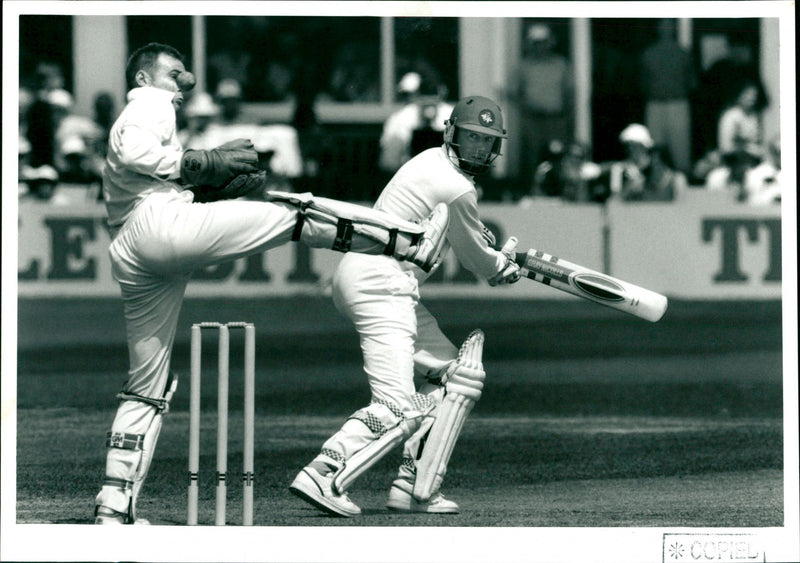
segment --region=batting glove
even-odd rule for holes
[[[501,250],[502,255],[505,257],[506,261],[502,269],[494,276],[488,280],[489,286],[496,286],[516,283],[521,277],[520,265],[515,261],[516,255],[515,251],[516,249],[517,239],[514,237],[510,237]]]

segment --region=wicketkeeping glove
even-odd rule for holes
[[[245,139],[238,139],[211,150],[188,150],[184,152],[181,164],[181,178],[184,182],[195,185],[219,187],[232,178],[239,175],[258,171],[258,155],[250,141]]]
[[[268,179],[266,170],[255,173],[239,175],[220,187],[206,186],[194,186],[190,189],[195,195],[194,202],[203,203],[246,197],[254,199],[263,199],[264,190],[270,185]]]

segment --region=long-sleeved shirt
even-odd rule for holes
[[[391,213],[399,218],[412,221],[420,221],[430,214],[436,204],[443,202],[449,205],[450,221],[447,241],[461,265],[483,279],[491,278],[505,267],[506,260],[502,253],[490,247],[482,234],[483,226],[479,217],[477,193],[473,178],[462,171],[448,158],[445,146],[425,150],[401,167],[384,189],[375,204],[375,208]],[[415,276],[422,281],[427,276],[418,268],[403,262],[402,267],[413,269]]]
[[[103,178],[103,190],[109,225],[113,234],[121,227],[139,203],[152,193],[159,192],[182,191],[182,187],[176,181],[179,177],[183,149],[177,135],[175,110],[172,104],[173,92],[151,87],[139,87],[128,92],[128,103],[112,127],[109,138],[109,146]]]

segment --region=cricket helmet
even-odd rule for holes
[[[444,142],[449,156],[454,163],[467,173],[473,175],[482,174],[489,170],[491,164],[500,154],[502,139],[507,138],[507,133],[503,126],[502,110],[496,103],[487,98],[479,96],[471,96],[462,99],[455,105],[449,119],[445,121]],[[490,154],[484,156],[462,154],[457,135],[459,129],[476,132],[481,134],[496,137],[495,141]]]

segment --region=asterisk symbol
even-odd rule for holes
[[[677,542],[670,545],[670,556],[675,559],[680,559],[683,555],[683,545]]]

